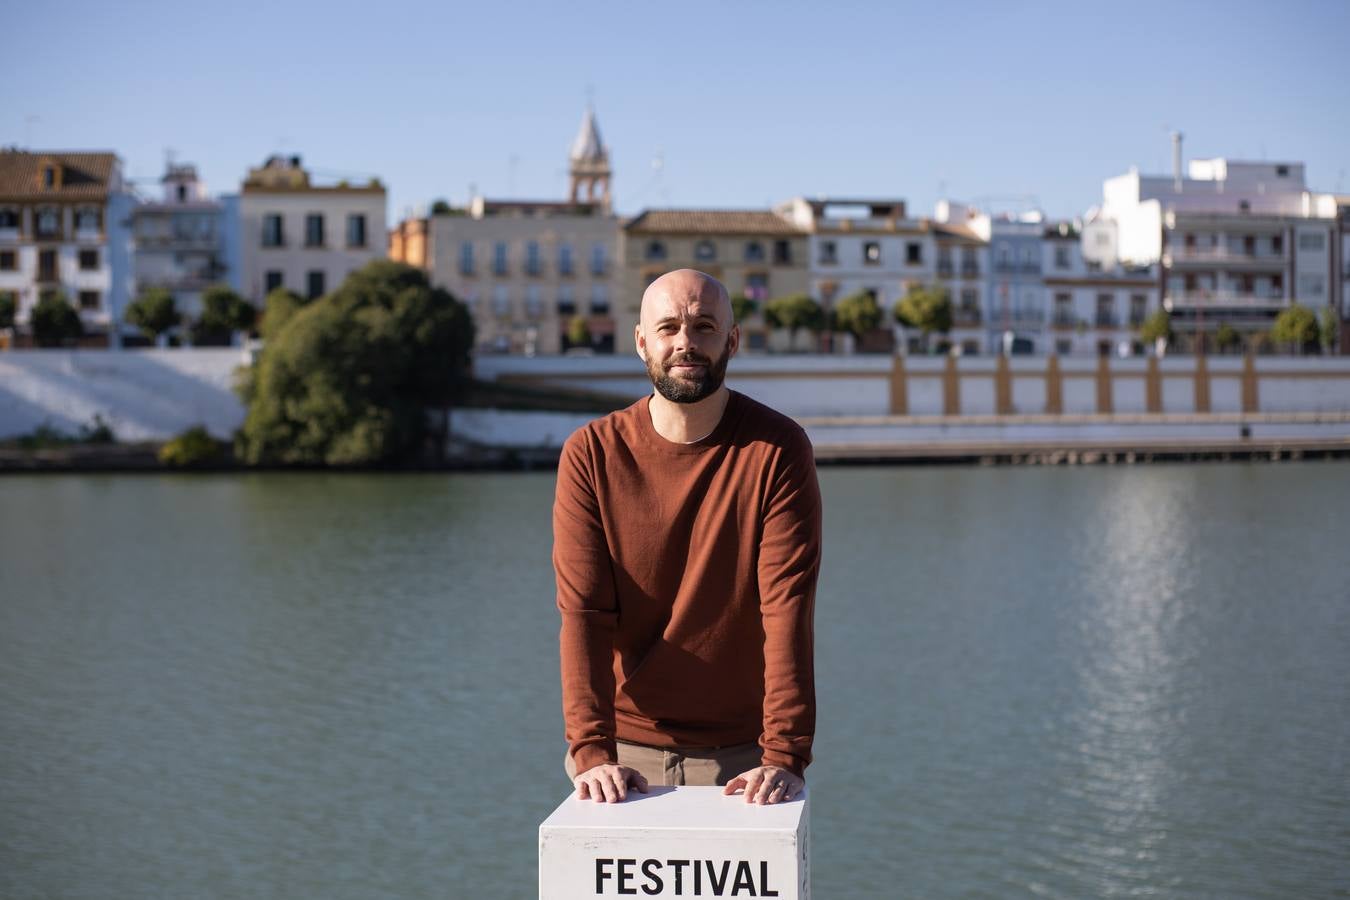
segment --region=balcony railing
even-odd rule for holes
[[[1223,263],[1269,264],[1276,265],[1283,264],[1288,258],[1284,251],[1260,250],[1249,253],[1244,251],[1226,247],[1200,248],[1183,248],[1164,253],[1164,264],[1170,266],[1179,263],[1216,264]]]
[[[980,326],[982,319],[981,311],[977,308],[965,308],[957,307],[953,312],[953,321],[955,326],[962,327],[967,327]]]
[[[979,274],[979,268],[977,263],[971,262],[963,262],[961,266],[961,275],[968,277],[977,277]]]
[[[996,326],[1007,324],[1028,325],[1041,325],[1045,319],[1044,311],[1031,309],[1016,310],[1004,309],[991,309],[988,314],[987,319],[990,324]]]
[[[1075,315],[1069,314],[1056,314],[1052,320],[1052,326],[1057,329],[1068,329],[1077,328],[1079,321]]]
[[[952,262],[949,260],[939,260],[937,263],[937,273],[941,276],[948,276],[952,275],[954,270]]]
[[[1119,318],[1113,313],[1109,313],[1098,311],[1094,320],[1095,327],[1100,328],[1115,328],[1119,326]]]
[[[1289,305],[1290,299],[1279,294],[1266,294],[1244,293],[1229,291],[1194,291],[1169,294],[1164,300],[1164,307],[1170,311],[1175,308],[1280,308]]]

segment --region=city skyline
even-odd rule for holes
[[[1290,3],[1273,23],[1265,5],[1134,6],[1130,20],[1092,19],[1071,6],[976,5],[959,19],[918,8],[722,8],[705,4],[682,5],[680,15],[604,6],[575,10],[449,10],[416,3],[394,21],[352,17],[354,7],[208,8],[172,39],[154,36],[154,23],[179,12],[166,4],[143,5],[135,17],[90,4],[75,4],[66,52],[100,77],[48,73],[37,7],[22,8],[12,33],[19,37],[9,97],[0,116],[0,144],[52,150],[105,149],[120,154],[128,175],[145,187],[162,175],[167,151],[196,166],[213,194],[236,192],[248,169],[273,153],[299,154],[320,177],[380,177],[388,187],[390,222],[440,197],[462,205],[473,187],[487,197],[562,197],[566,191],[566,154],[589,98],[613,160],[616,208],[628,216],[648,207],[762,207],[800,194],[904,197],[914,215],[927,215],[944,196],[995,208],[1039,206],[1053,217],[1072,217],[1101,201],[1101,180],[1136,166],[1147,173],[1171,171],[1169,130],[1184,132],[1186,156],[1303,161],[1313,190],[1350,192],[1350,123],[1337,115],[1337,89],[1350,73],[1335,36],[1350,30],[1350,8],[1334,3]],[[894,34],[895,43],[875,48],[875,34]]]

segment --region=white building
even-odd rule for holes
[[[193,318],[201,313],[200,296],[205,287],[222,283],[229,284],[237,290],[240,279],[238,260],[231,257],[237,241],[231,240],[238,226],[236,205],[230,201],[210,198],[193,165],[169,165],[161,181],[162,195],[158,201],[137,204],[132,211],[133,281],[130,293],[133,299],[150,287],[165,288],[173,294],[179,311]]]
[[[115,324],[125,306],[130,264],[130,243],[125,223],[133,201],[124,186],[120,160],[110,152],[56,152],[0,150],[0,295],[7,295],[14,303],[19,333],[26,331],[32,308],[46,291],[57,291],[77,309],[89,344],[117,343]]]
[[[1142,355],[1151,350],[1137,334],[1144,321],[1161,306],[1158,265],[1127,265],[1110,255],[1094,257],[1092,250],[1107,247],[1101,236],[1114,241],[1114,225],[1097,217],[1087,222],[1061,222],[1044,226],[1041,253],[1042,284],[1049,303],[1047,351],[1063,356],[1111,356]]]
[[[361,185],[341,181],[332,185],[314,185],[299,156],[272,156],[260,167],[251,169],[241,188],[239,207],[242,266],[241,293],[260,307],[267,293],[280,287],[312,299],[336,289],[350,272],[386,254],[386,190],[376,177]]]
[[[936,283],[937,243],[931,221],[907,218],[905,202],[901,199],[813,198],[798,197],[776,206],[774,212],[808,233],[808,274],[810,294],[828,310],[836,302],[857,293],[869,293],[884,311],[886,328],[894,322],[894,308],[912,287]]]
[[[1178,143],[1174,175],[1142,175],[1136,170],[1104,181],[1104,203],[1083,234],[1086,259],[1107,268],[1117,260],[1126,265],[1160,265],[1164,305],[1171,313],[1176,345],[1183,350],[1195,349],[1198,335],[1205,334],[1207,347],[1222,323],[1236,331],[1247,348],[1258,348],[1278,313],[1296,302],[1317,312],[1326,307],[1342,310],[1343,280],[1336,264],[1339,236],[1336,197],[1308,191],[1301,163],[1235,161],[1222,158],[1192,160],[1183,177]]]

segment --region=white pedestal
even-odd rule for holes
[[[578,900],[601,897],[775,897],[781,900],[809,900],[808,808],[806,792],[790,803],[762,806],[747,804],[742,795],[724,796],[720,787],[653,787],[648,795],[630,791],[626,802],[611,805],[570,796],[539,826],[539,900]]]

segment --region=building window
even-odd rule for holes
[[[910,265],[918,265],[922,263],[922,245],[917,242],[908,242],[906,245],[906,262]]]
[[[510,313],[510,300],[508,290],[505,285],[495,285],[493,288],[493,310],[496,316],[503,318],[508,317]]]
[[[494,245],[493,268],[494,275],[501,276],[505,276],[508,272],[508,245],[504,242],[496,242]]]
[[[881,261],[881,247],[879,242],[871,241],[862,243],[862,260],[865,265],[879,265]]]
[[[10,207],[0,208],[0,229],[18,229],[20,226],[20,215],[17,209]]]
[[[474,247],[473,243],[469,241],[463,241],[460,246],[459,263],[460,273],[465,276],[473,276],[475,272]]]
[[[264,280],[264,290],[267,295],[284,286],[284,280],[282,271],[278,270],[269,270],[265,273]]]
[[[1276,173],[1277,177],[1287,177],[1289,174],[1289,167],[1286,165],[1276,165]]]
[[[525,270],[527,275],[534,276],[539,276],[542,270],[542,266],[540,256],[540,248],[537,241],[529,241],[526,245],[526,251]]]
[[[1070,355],[1072,351],[1072,340],[1068,339],[1057,339],[1055,343],[1055,351],[1057,355]]]
[[[607,254],[605,244],[597,243],[591,247],[590,271],[593,276],[602,276],[606,274],[607,264]]]
[[[99,269],[99,251],[95,249],[81,249],[78,254],[78,261],[79,269],[83,271],[90,271]]]
[[[41,249],[38,255],[38,282],[54,282],[58,280],[58,263],[56,250],[50,249]]]
[[[764,245],[758,241],[750,241],[745,244],[744,253],[744,261],[748,263],[762,263],[765,259],[765,252]]]
[[[75,225],[77,232],[82,231],[86,232],[91,231],[98,231],[101,226],[101,218],[99,210],[95,208],[80,208],[75,215]]]
[[[0,290],[0,305],[7,305],[17,312],[18,306],[18,295],[16,291],[8,290]]]
[[[1317,232],[1303,232],[1299,234],[1298,247],[1299,251],[1322,251],[1325,246],[1325,238],[1324,234]]]
[[[89,290],[82,290],[78,292],[78,301],[79,309],[85,311],[93,311],[99,309],[100,305],[100,292]]]
[[[1320,297],[1324,294],[1325,284],[1323,276],[1319,275],[1309,275],[1305,274],[1300,276],[1298,286],[1299,291],[1298,295],[1300,298],[1313,297]]]
[[[59,237],[61,233],[60,215],[57,209],[50,207],[45,207],[37,210],[36,227],[37,236],[41,238]]]
[[[665,245],[662,241],[652,240],[647,242],[645,249],[645,259],[649,261],[659,261],[666,259],[666,249]]]
[[[542,314],[542,306],[541,291],[539,285],[535,284],[529,284],[526,289],[525,303],[527,316],[532,319],[540,318]]]
[[[367,244],[366,218],[365,214],[348,214],[347,219],[347,226],[346,243],[349,248],[364,248]]]
[[[1114,327],[1116,324],[1114,295],[1109,293],[1099,293],[1096,299],[1096,317],[1095,324],[1099,327]]]
[[[305,247],[322,247],[324,243],[324,217],[320,214],[310,214],[306,216],[305,231]]]
[[[1068,293],[1055,293],[1054,298],[1054,308],[1053,313],[1055,325],[1062,326],[1072,326],[1076,324],[1076,318],[1074,314],[1072,295]]]
[[[315,299],[322,296],[325,291],[325,272],[321,270],[312,270],[307,273],[307,295],[309,299]]]
[[[792,261],[791,243],[787,240],[777,240],[774,242],[773,263],[780,265],[790,265]]]
[[[1063,245],[1056,245],[1054,249],[1054,264],[1057,269],[1067,269],[1071,267],[1069,247]]]
[[[281,214],[271,213],[263,216],[262,247],[280,247],[284,245],[283,219]]]
[[[17,255],[15,251],[9,250],[4,250],[0,252],[0,271],[15,271],[17,268]]]
[[[835,241],[822,241],[819,245],[819,264],[826,265],[832,265],[837,264],[837,245]]]
[[[1249,201],[1244,199],[1239,201],[1239,211],[1243,213],[1249,213],[1251,207]]]
[[[576,306],[573,289],[571,285],[562,285],[558,287],[557,304],[557,309],[559,316],[573,316],[576,312]]]
[[[744,288],[744,296],[752,300],[763,301],[768,298],[769,291],[768,287],[769,279],[766,272],[747,273]]]
[[[56,174],[55,166],[45,166],[43,172],[43,186],[46,188],[52,188],[55,186]]]
[[[561,276],[571,276],[574,272],[573,249],[571,245],[567,243],[562,243],[558,249],[558,271]]]
[[[592,284],[591,290],[590,307],[590,312],[594,315],[601,315],[608,314],[609,310],[609,303],[608,286],[602,283]]]
[[[713,242],[709,240],[700,240],[695,244],[694,253],[695,259],[699,261],[712,261],[716,259],[717,255],[716,248]]]
[[[1133,327],[1139,327],[1143,322],[1146,316],[1147,304],[1147,295],[1135,294],[1130,296],[1130,325]]]

